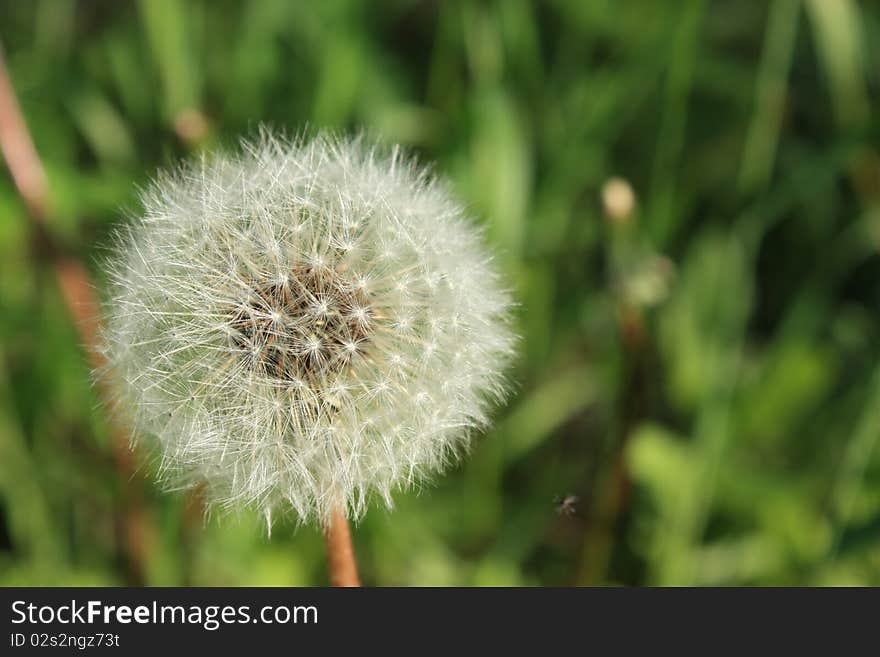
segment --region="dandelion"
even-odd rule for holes
[[[628,181],[619,177],[610,177],[603,185],[601,191],[602,204],[606,216],[617,225],[624,225],[629,221],[636,207],[636,198],[634,190]]]
[[[241,154],[213,156],[160,176],[143,195],[143,213],[121,235],[109,268],[111,287],[103,345],[110,367],[119,380],[122,400],[132,413],[136,439],[159,448],[161,474],[176,486],[203,485],[207,503],[226,508],[255,507],[269,518],[290,509],[303,521],[315,519],[327,528],[336,514],[359,519],[374,495],[392,505],[392,492],[443,470],[465,450],[473,433],[487,424],[491,405],[505,396],[503,373],[514,344],[508,321],[510,302],[478,233],[444,185],[395,150],[386,155],[361,139],[346,140],[320,136],[310,141],[288,141],[264,133],[257,141],[244,143]]]

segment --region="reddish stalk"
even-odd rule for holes
[[[329,526],[324,530],[324,537],[331,585],[337,587],[360,587],[360,582],[348,522],[344,513],[340,507],[336,506],[332,513]]]
[[[61,295],[75,326],[91,366],[98,371],[104,367],[104,361],[97,347],[97,337],[100,326],[100,307],[89,275],[82,263],[66,253],[55,242],[47,226],[51,213],[47,178],[24,119],[8,73],[3,52],[0,46],[0,148],[17,191],[26,206],[32,226],[48,257]],[[128,584],[143,584],[150,528],[143,502],[142,486],[129,446],[128,433],[117,423],[111,423],[113,440],[112,449],[117,475],[123,487],[123,510],[118,522],[119,539],[126,557]],[[104,390],[102,395],[108,402],[113,397]]]

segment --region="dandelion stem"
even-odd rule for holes
[[[99,306],[88,271],[79,260],[68,254],[56,243],[47,226],[52,213],[46,173],[29,132],[10,78],[0,43],[0,148],[14,184],[28,211],[28,218],[49,260],[64,302],[79,334],[80,341],[93,368],[101,369],[105,363],[97,347],[97,333],[100,325]],[[112,450],[117,473],[124,486],[121,516],[117,519],[121,545],[127,561],[126,582],[133,585],[143,584],[151,526],[144,508],[142,485],[128,447],[128,433],[115,422],[111,427],[113,438]],[[102,391],[107,401],[112,398],[108,391]]]
[[[333,510],[329,525],[324,531],[325,544],[331,585],[337,587],[358,587],[360,584],[348,521],[341,507],[337,504]]]

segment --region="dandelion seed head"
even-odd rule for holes
[[[392,491],[443,469],[465,450],[475,430],[485,427],[490,407],[505,396],[503,372],[512,355],[514,341],[508,317],[511,302],[474,227],[443,184],[396,152],[387,156],[361,139],[346,140],[320,136],[310,141],[287,141],[264,132],[258,140],[244,143],[241,154],[207,157],[158,178],[143,195],[143,213],[121,234],[109,266],[111,286],[102,346],[127,408],[132,410],[136,439],[159,448],[161,474],[176,486],[203,484],[209,502],[222,507],[254,506],[268,518],[290,509],[303,520],[328,521],[333,506],[340,501],[351,518],[361,516],[373,494],[390,505]]]

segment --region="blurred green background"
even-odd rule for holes
[[[11,75],[51,184],[51,232],[101,280],[99,263],[111,229],[137,206],[137,190],[161,167],[206,148],[229,146],[264,122],[286,129],[362,130],[405,145],[449,178],[488,231],[516,291],[523,352],[512,374],[517,392],[464,464],[417,491],[398,495],[394,512],[375,505],[353,532],[364,581],[375,585],[851,585],[880,585],[880,29],[879,3],[851,0],[627,0],[311,2],[1,0],[0,34]],[[122,476],[112,456],[110,432],[73,326],[5,166],[0,181],[0,584],[302,585],[327,583],[319,530],[287,520],[268,539],[259,517],[246,514],[203,521],[191,496],[164,492],[153,483],[153,465],[142,461],[136,477]],[[141,563],[126,553],[126,515],[139,513]]]

